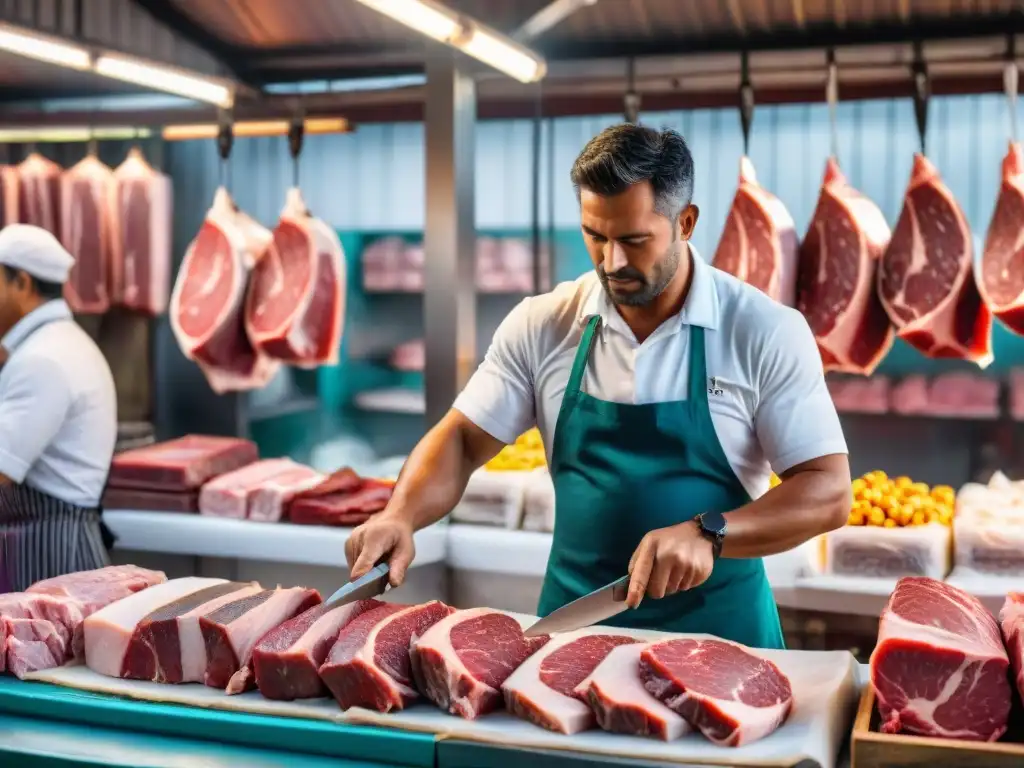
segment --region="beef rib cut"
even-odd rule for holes
[[[409,649],[412,638],[453,612],[452,608],[438,601],[432,601],[422,605],[410,606],[388,603],[360,615],[342,629],[326,661],[319,670],[320,677],[343,709],[357,706],[384,712],[404,708],[418,696],[413,684]]]
[[[1003,638],[1013,673],[1015,685],[1019,694],[1024,698],[1024,593],[1012,592],[1006,595],[1004,604],[1000,612],[999,617]]]
[[[126,451],[115,456],[112,461],[109,484],[114,487],[173,493],[196,490],[213,478],[255,462],[258,457],[258,448],[254,442],[242,438],[199,435],[187,435],[176,439]]]
[[[793,705],[792,689],[788,678],[770,661],[758,656],[739,644],[717,639],[686,639],[667,640],[651,644],[641,652],[640,673],[645,686],[655,697],[681,716],[694,728],[718,745],[736,747],[756,741],[769,735],[785,722]]]
[[[801,245],[796,306],[805,316],[817,342],[825,370],[866,375],[871,375],[892,346],[894,338],[892,326],[877,293],[877,265],[890,239],[891,233],[883,215],[876,205],[847,183],[835,159],[829,157],[819,199],[806,235]]]
[[[607,629],[589,628],[584,630],[558,634],[541,649],[526,660],[502,685],[506,706],[509,711],[519,717],[549,730],[569,735],[591,728],[595,722],[593,712],[579,697],[576,689],[605,658],[612,649],[618,646],[638,642],[634,637],[608,634]]]
[[[882,304],[897,330],[897,335],[927,357],[969,360],[985,368],[992,360],[991,333],[991,312],[983,302],[974,275],[972,238],[965,216],[933,164],[921,154],[917,154],[899,219],[879,266],[878,289]]]
[[[313,607],[265,634],[253,651],[252,658],[257,687],[265,698],[275,700],[292,700],[325,696],[327,691],[318,674],[320,668],[337,639],[341,629],[358,616],[384,604],[372,598],[331,608],[324,604]]]
[[[649,736],[665,741],[675,740],[690,731],[688,722],[652,696],[641,681],[639,668],[640,656],[645,646],[639,642],[613,648],[607,656],[575,690],[576,695],[588,703],[595,715],[599,726],[605,731],[640,736]]]
[[[994,213],[988,229],[981,260],[979,286],[985,303],[996,317],[1015,334],[1024,335],[1024,272],[1020,265],[1024,252],[1024,150],[1019,142],[1011,142],[1002,164],[1002,182]]]
[[[17,195],[9,201],[7,223],[16,223],[30,224],[43,228],[59,238],[61,234],[60,209],[61,196],[60,189],[60,179],[62,170],[60,166],[36,153],[32,153],[24,161],[13,168],[13,178],[17,181],[12,185]]]
[[[113,204],[114,184],[113,171],[94,156],[90,155],[60,176],[62,244],[76,260],[64,288],[65,297],[73,312],[87,314],[102,314],[110,308],[109,286],[114,234]]]
[[[201,367],[213,391],[219,393],[257,389],[265,385],[276,373],[279,365],[253,347],[245,330],[244,307],[249,275],[254,265],[265,253],[272,239],[271,233],[240,211],[224,188],[220,188],[197,236],[187,250],[176,280],[170,307],[171,324],[182,352]]]
[[[413,639],[410,652],[414,677],[420,692],[442,709],[467,719],[472,719],[498,708],[502,701],[501,685],[526,659],[548,641],[549,637],[526,638],[518,621],[504,613],[488,608],[478,608],[455,612],[432,626],[420,637]]]
[[[337,364],[343,324],[346,283],[344,256],[338,236],[327,224],[309,213],[299,189],[291,188],[287,194],[285,207],[273,232],[273,241],[265,256],[258,262],[251,277],[246,313],[246,326],[253,345],[270,357],[302,367]]]
[[[870,679],[875,692],[883,733],[905,733],[967,740],[994,741],[1006,731],[1011,704],[1011,690],[1007,677],[1009,661],[996,620],[975,597],[942,581],[925,577],[905,577],[899,580],[881,615],[877,643],[870,659]]]
[[[749,158],[743,156],[741,160],[739,186],[728,214],[724,230],[712,261],[713,265],[756,287],[777,301],[789,306],[795,304],[798,257],[798,238],[792,217],[781,201],[758,184],[754,168]]]
[[[114,216],[116,223],[112,264],[112,303],[152,316],[162,314],[167,308],[170,290],[173,194],[171,180],[151,167],[137,148],[132,148],[124,162],[114,171]]]

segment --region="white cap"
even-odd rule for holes
[[[47,282],[61,284],[66,282],[75,259],[50,232],[37,226],[24,224],[11,224],[0,230],[0,265],[24,271],[36,279]]]

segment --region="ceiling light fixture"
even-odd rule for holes
[[[148,129],[125,126],[114,126],[102,127],[98,126],[93,128],[79,127],[37,127],[0,129],[0,143],[49,143],[65,143],[86,142],[92,140],[125,140],[149,138],[153,133]]]
[[[267,120],[265,121],[240,121],[232,125],[232,132],[235,137],[258,137],[287,136],[291,125],[289,120]],[[162,132],[163,140],[176,141],[217,138],[221,127],[215,123],[207,124],[175,125],[166,126]],[[347,118],[309,118],[303,121],[304,134],[311,135],[349,132],[351,128]]]
[[[234,101],[234,88],[228,83],[221,80],[184,72],[171,67],[151,63],[138,59],[118,54],[102,54],[97,57],[93,68],[96,73],[108,77],[175,94],[196,100],[214,104],[223,108],[230,108]]]
[[[431,0],[358,0],[363,4],[435,40],[449,45],[521,82],[528,83],[542,79],[546,73],[546,62],[538,54],[508,37]]]
[[[0,49],[40,61],[51,63],[78,70],[88,70],[91,66],[91,54],[87,48],[64,42],[59,39],[22,30],[8,24],[0,24]]]

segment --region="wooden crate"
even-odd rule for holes
[[[904,735],[891,735],[878,732],[879,717],[876,710],[874,691],[870,684],[865,686],[854,723],[851,744],[851,768],[1024,768],[1024,744],[1019,741],[977,742]]]

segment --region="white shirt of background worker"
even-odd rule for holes
[[[4,361],[0,374],[0,592],[23,590],[36,580],[108,564],[99,508],[115,445],[117,426],[115,389],[110,368],[94,341],[76,324],[61,293],[75,260],[51,233],[35,226],[14,224],[0,231],[0,355]]]

